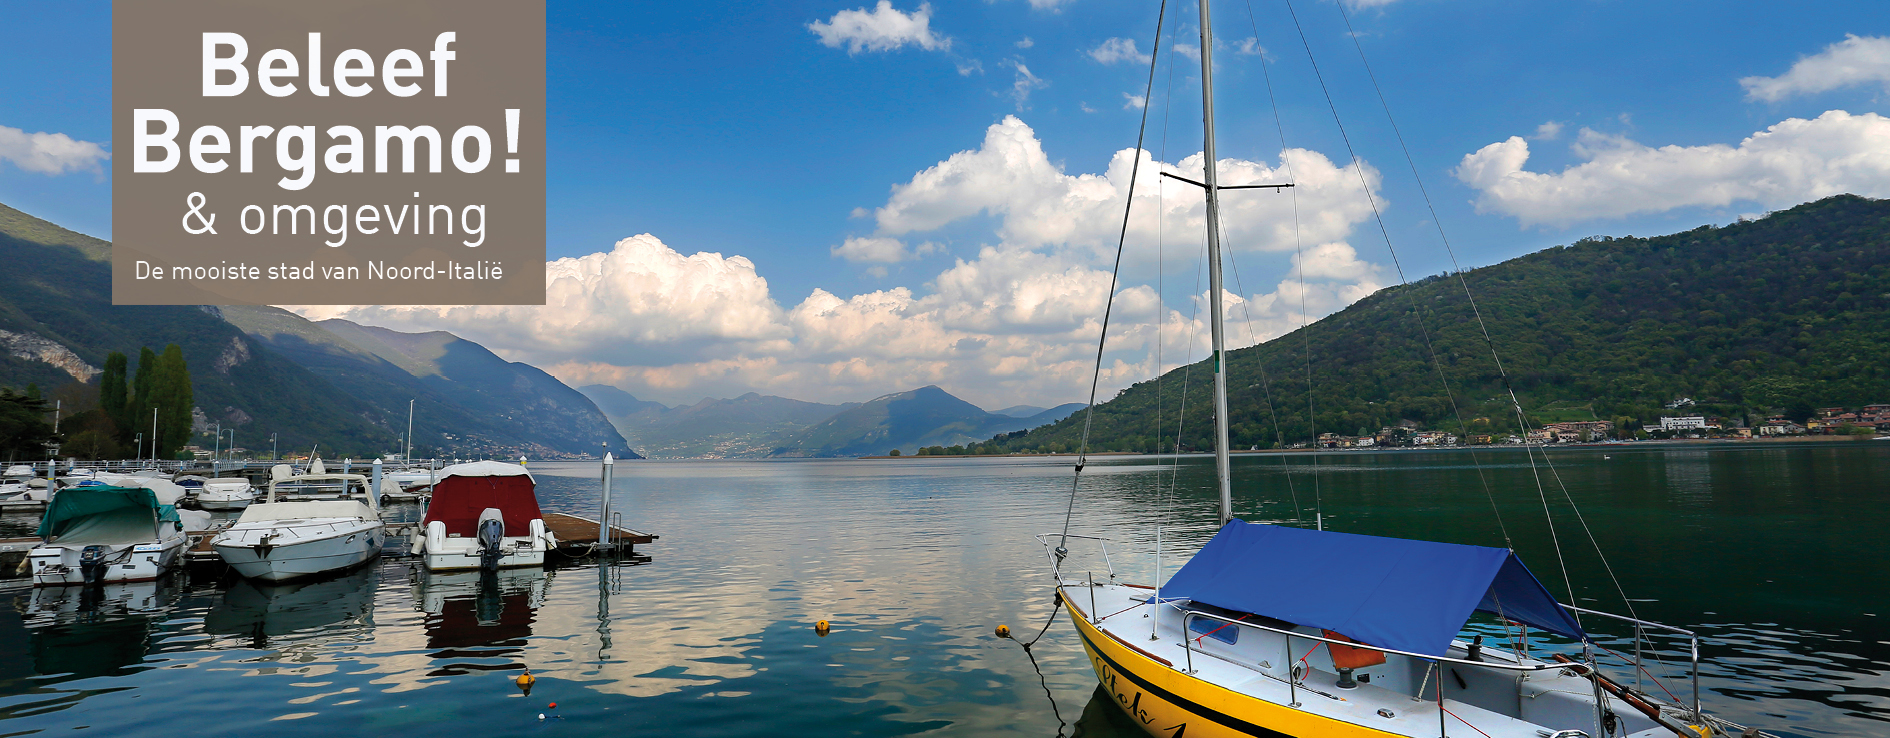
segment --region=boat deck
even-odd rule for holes
[[[557,539],[559,546],[555,551],[566,556],[581,557],[596,552],[599,541],[599,524],[597,520],[561,513],[545,513],[542,518],[547,528]],[[189,544],[181,554],[181,564],[187,566],[222,566],[223,562],[212,546],[212,540],[220,530],[186,532]],[[15,572],[24,561],[28,551],[41,543],[38,537],[0,538],[0,579],[24,575],[23,571]],[[409,537],[417,533],[417,522],[387,524],[388,542],[382,554],[393,556],[406,555]],[[659,539],[657,535],[613,525],[611,534],[615,548],[620,554],[633,553],[635,545],[651,543]]]

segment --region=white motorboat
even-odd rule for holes
[[[91,475],[90,482],[125,488],[142,488],[151,490],[160,504],[176,506],[186,498],[188,492],[185,488],[165,477],[142,474],[120,474],[105,472],[96,472]],[[88,483],[80,480],[77,484],[83,485]]]
[[[424,556],[427,568],[432,571],[543,566],[546,552],[556,547],[556,539],[545,526],[535,495],[535,481],[522,465],[491,461],[480,461],[449,466],[439,471],[440,476],[421,526],[425,535],[414,545],[414,553]]]
[[[28,552],[28,564],[35,586],[46,586],[153,580],[168,571],[186,545],[185,526],[174,506],[161,504],[151,489],[104,486],[95,483],[58,490],[42,519],[38,534],[44,543]]]
[[[17,465],[7,468],[0,478],[0,507],[13,509],[42,507],[49,499],[50,495],[43,479],[39,479],[33,466]]]
[[[219,511],[243,509],[249,506],[255,499],[255,490],[247,479],[225,477],[205,481],[196,496],[198,506],[203,509]]]
[[[248,506],[235,524],[216,535],[211,544],[220,557],[245,577],[275,582],[348,569],[379,556],[385,531],[366,477],[359,475],[311,474],[290,476],[272,481],[264,502]],[[328,498],[279,501],[279,491],[291,487],[306,495],[335,490]]]

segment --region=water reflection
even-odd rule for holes
[[[171,577],[156,581],[108,584],[103,586],[35,587],[25,599],[23,624],[28,634],[28,648],[35,673],[61,677],[57,681],[130,673],[149,653],[156,622],[177,593]]]
[[[266,649],[292,635],[315,635],[328,640],[359,635],[370,625],[374,602],[374,587],[380,570],[370,565],[336,576],[314,580],[274,584],[245,579],[237,581],[204,617],[203,628],[211,634],[245,637],[251,648]]]
[[[516,660],[532,635],[537,609],[543,604],[552,574],[542,569],[525,568],[486,572],[419,572],[412,589],[416,608],[425,613],[426,648],[433,649],[432,658],[438,661],[428,676],[448,676],[483,671],[520,669]]]

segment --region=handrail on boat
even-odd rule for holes
[[[1290,638],[1299,638],[1362,649],[1422,659],[1430,661],[1527,672],[1568,669],[1570,665],[1539,662],[1535,665],[1517,664],[1450,658],[1375,646],[1355,641],[1346,641],[1281,629],[1258,623],[1241,621],[1210,613],[1189,609],[1184,611],[1182,626],[1184,637],[1184,647],[1191,655],[1192,647],[1187,642],[1194,639],[1186,637],[1190,618],[1205,618],[1236,626],[1258,629],[1281,634]]]
[[[1050,563],[1058,581],[1062,580],[1060,565],[1060,561],[1054,554],[1053,548],[1047,539],[1054,536],[1065,541],[1072,539],[1094,540],[1098,542],[1111,581],[1115,580],[1117,576],[1113,569],[1113,564],[1107,548],[1108,539],[1092,536],[1058,533],[1046,533],[1033,536],[1045,549],[1047,559]]]
[[[1631,623],[1636,626],[1636,660],[1634,664],[1637,682],[1641,672],[1645,670],[1639,659],[1639,642],[1642,637],[1641,628],[1650,627],[1680,634],[1687,637],[1689,644],[1689,669],[1692,691],[1692,710],[1696,719],[1704,719],[1700,695],[1699,678],[1699,637],[1695,632],[1669,625],[1562,603],[1563,608],[1579,613],[1589,614]]]

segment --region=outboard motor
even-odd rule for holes
[[[83,580],[86,585],[95,585],[102,582],[104,572],[107,566],[104,560],[107,553],[107,547],[102,545],[86,545],[81,553],[79,565]]]
[[[502,514],[496,509],[489,508],[481,513],[476,532],[476,537],[480,546],[480,568],[485,571],[496,571],[503,552],[504,524]]]

